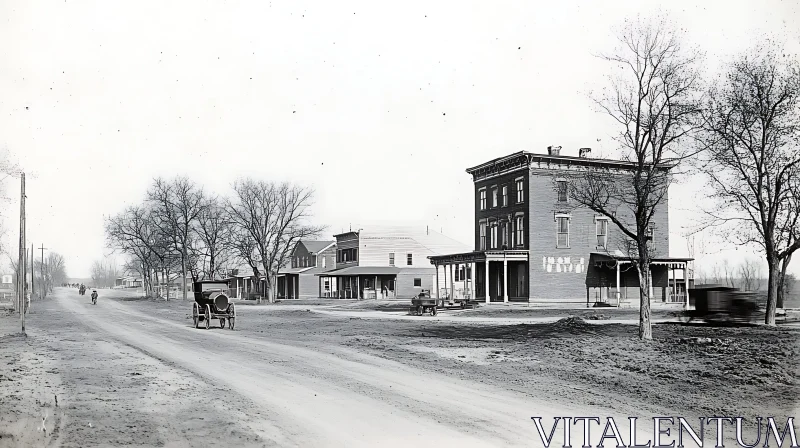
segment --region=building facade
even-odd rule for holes
[[[569,194],[569,179],[581,170],[599,169],[617,173],[621,176],[629,175],[632,166],[628,162],[589,158],[589,149],[582,149],[578,157],[560,155],[560,148],[549,147],[547,155],[521,152],[496,159],[466,170],[473,177],[475,210],[474,220],[475,238],[473,252],[431,257],[433,266],[453,266],[473,271],[475,295],[487,302],[525,302],[533,300],[605,302],[638,299],[639,283],[628,240],[611,220],[575,203]],[[653,288],[651,296],[657,300],[676,301],[683,297],[672,285],[678,284],[676,270],[685,276],[688,259],[669,258],[668,195],[656,207],[650,231],[653,259],[651,265]],[[614,217],[624,222],[632,217],[631,212],[620,205]]]
[[[436,271],[431,265],[427,257],[465,249],[467,246],[429,229],[399,226],[390,226],[380,227],[375,226],[336,235],[336,270],[317,274],[322,282],[329,281],[332,285],[330,296],[336,298],[357,299],[380,298],[410,298],[425,290],[431,291],[446,286],[441,282],[436,286]]]
[[[286,299],[313,298],[330,296],[334,285],[329,281],[321,282],[317,274],[336,269],[336,241],[299,241],[295,246],[290,257],[290,267],[280,270],[277,277],[278,299]]]

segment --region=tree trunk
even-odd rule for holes
[[[644,244],[640,244],[638,249],[639,259],[637,263],[637,269],[639,278],[640,300],[640,309],[639,338],[642,340],[652,340],[651,316],[650,301],[650,260],[647,246],[645,241]]]
[[[186,301],[187,297],[186,278],[187,277],[186,258],[185,250],[182,253],[182,257],[181,261],[182,265],[181,267],[182,279],[181,283],[182,287],[182,300]]]
[[[781,265],[780,275],[777,288],[777,293],[776,308],[780,309],[784,308],[784,300],[785,286],[786,272],[792,257],[791,253],[782,260]]]
[[[779,281],[778,260],[771,254],[767,255],[768,269],[768,292],[765,317],[765,325],[776,326],[776,310]]]
[[[215,259],[214,250],[210,251],[209,262],[209,267],[208,274],[210,279],[213,280],[215,279]]]
[[[652,340],[652,333],[650,317],[651,316],[649,291],[650,281],[647,270],[641,266],[637,266],[640,286],[640,311],[639,334],[639,338],[643,340]]]

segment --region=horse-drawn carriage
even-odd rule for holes
[[[199,281],[194,283],[194,294],[195,302],[193,305],[193,320],[195,328],[199,328],[201,322],[205,322],[205,328],[209,330],[211,323],[211,319],[218,319],[220,328],[225,328],[226,321],[230,330],[234,329],[236,313],[235,312],[235,307],[226,293],[228,289],[228,283],[224,281]]]
[[[684,311],[684,322],[688,323],[696,319],[709,323],[751,323],[759,308],[755,294],[751,292],[743,292],[735,288],[722,285],[715,285],[702,285],[689,289],[690,301],[689,305],[695,308]]]

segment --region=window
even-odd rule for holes
[[[557,248],[569,248],[569,217],[557,217]]]
[[[558,182],[557,180],[558,201],[561,202],[566,202],[567,200],[567,182],[563,180],[559,180]]]
[[[500,231],[501,235],[500,239],[501,243],[500,243],[503,249],[507,249],[508,247],[508,223],[504,221],[504,222],[501,223]]]
[[[453,281],[457,282],[460,281],[460,266],[457,264],[454,269],[454,276]]]
[[[652,240],[654,235],[654,227],[651,223],[651,225],[649,225],[646,231],[646,237],[648,240]]]
[[[358,257],[357,248],[352,248],[350,249],[341,249],[337,251],[337,262],[343,262],[341,263],[356,261]]]
[[[482,222],[480,223],[479,244],[479,250],[485,250],[486,248],[486,222]]]
[[[494,221],[491,224],[491,230],[490,228],[491,234],[490,233],[491,237],[490,245],[491,249],[495,249],[497,248],[498,236],[498,228],[497,223],[498,222]]]
[[[498,190],[495,186],[492,190],[492,207],[494,208],[498,207]]]
[[[330,281],[329,279],[325,279],[324,282],[324,289],[325,291],[329,291],[330,289]]]
[[[597,241],[596,244],[598,248],[607,248],[608,224],[608,218],[596,218],[596,237]]]
[[[524,184],[523,179],[517,179],[516,182],[517,199],[517,203],[522,203],[524,200]]]
[[[486,191],[487,190],[483,189],[479,191],[479,197],[480,205],[479,203],[480,210],[486,210]]]
[[[421,287],[421,278],[414,278],[413,283],[414,287]]]
[[[504,207],[508,206],[508,186],[503,186],[502,189],[502,206]]]
[[[407,254],[407,265],[409,265],[409,266],[413,264],[413,257],[411,253]]]
[[[524,216],[516,216],[516,233],[515,244],[518,246],[523,246],[525,241],[524,234]]]
[[[327,257],[323,257],[322,260],[322,267],[325,268],[326,266],[326,261]]]
[[[389,253],[389,264],[390,266],[394,266],[395,264],[395,254],[393,253]]]

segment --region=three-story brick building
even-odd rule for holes
[[[581,148],[579,157],[560,155],[560,148],[550,147],[547,154],[520,152],[493,160],[466,170],[473,176],[475,201],[475,248],[472,252],[429,257],[434,266],[455,266],[456,270],[468,269],[475,280],[473,296],[489,302],[505,302],[539,300],[601,302],[638,298],[638,275],[629,250],[628,241],[610,218],[576,205],[569,196],[568,182],[573,172],[586,168],[611,170],[624,174],[631,171],[632,164],[623,161],[589,158],[590,150]],[[651,266],[653,291],[650,295],[657,300],[684,301],[687,258],[668,258],[669,243],[668,197],[664,197],[656,209],[650,230],[653,255]]]

